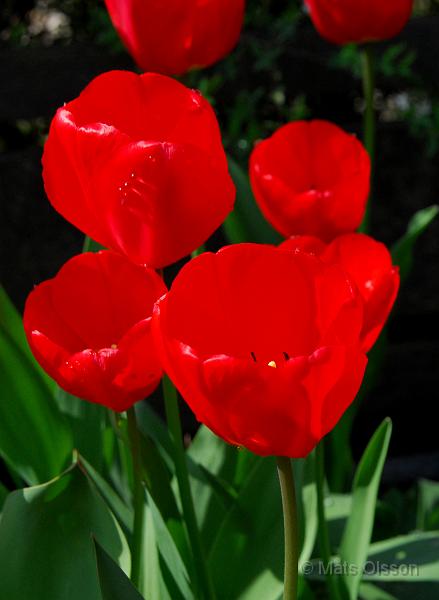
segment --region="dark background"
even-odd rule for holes
[[[44,196],[40,163],[43,144],[50,120],[58,106],[76,96],[95,75],[114,68],[135,69],[109,22],[103,3],[93,0],[25,1],[21,2],[3,1],[0,8],[0,169],[1,281],[20,311],[31,286],[55,274],[64,261],[82,249],[83,236],[53,210]],[[294,118],[329,118],[349,131],[361,134],[362,106],[359,55],[354,46],[340,49],[321,40],[313,28],[299,0],[248,0],[246,23],[238,47],[227,59],[207,70],[189,74],[184,82],[201,90],[213,103],[219,118],[227,151],[246,168],[248,155],[256,139],[267,136],[280,125]],[[377,164],[372,211],[372,235],[391,246],[404,232],[410,217],[418,210],[439,201],[439,2],[425,0],[416,3],[414,16],[402,34],[390,42],[378,46],[376,107],[378,112]],[[439,378],[439,218],[417,243],[415,269],[401,291],[388,330],[389,348],[381,379],[360,410],[352,440],[356,457],[362,451],[375,427],[388,414],[394,420],[394,430],[385,480],[403,485],[421,476],[439,479],[439,453],[437,413]],[[224,241],[219,233],[208,244],[212,250]],[[186,428],[193,428],[188,414]]]

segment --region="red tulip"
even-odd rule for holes
[[[216,254],[206,253],[186,264],[175,279],[171,289],[155,306],[153,320],[153,331],[164,368],[200,421],[229,443],[246,447],[259,455],[305,456],[337,422],[357,393],[364,373],[366,358],[359,345],[363,316],[363,302],[340,267],[325,264],[310,255],[286,252],[271,246],[252,244],[239,244],[224,248]]]
[[[161,376],[161,368],[151,336],[151,316],[154,302],[167,291],[161,279],[153,270],[132,264],[123,257],[110,251],[103,251],[96,254],[88,253],[77,256],[68,261],[54,278],[39,285],[30,293],[25,306],[24,327],[30,347],[37,360],[46,371],[64,390],[83,399],[106,406],[117,411],[126,410],[134,403],[149,395],[159,383]]]
[[[112,21],[127,48],[138,64],[144,71],[155,71],[170,75],[183,74],[192,68],[211,65],[230,52],[237,42],[242,25],[245,0],[142,0],[105,0]]]
[[[312,21],[321,36],[336,44],[359,43],[382,40],[394,37],[401,31],[410,17],[413,6],[413,0],[306,0]]]
[[[233,206],[235,190],[229,174],[216,118],[208,102],[198,93],[167,77],[154,74],[137,75],[133,73],[115,71],[97,77],[78,98],[59,109],[52,123],[43,156],[43,175],[47,194],[52,204],[66,219],[102,245],[123,253],[136,263],[162,267],[176,261],[197,248],[219,227]]]
[[[267,220],[285,237],[301,234],[314,235],[328,241],[341,234],[354,231],[362,221],[370,188],[370,159],[362,144],[354,137],[328,121],[294,121],[280,128],[269,138],[257,144],[250,157],[250,179],[257,203]]]
[[[350,234],[339,237],[327,245],[315,238],[308,236],[298,236],[290,239],[281,244],[281,248],[297,252],[303,252],[315,255],[326,263],[340,265],[356,285],[364,301],[364,320],[361,337],[363,346],[366,352],[372,347],[379,335],[387,319],[395,301],[398,292],[400,280],[398,267],[392,266],[392,258],[386,246],[363,234]]]

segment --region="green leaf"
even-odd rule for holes
[[[143,548],[144,558],[139,588],[145,597],[154,600],[193,600],[193,595],[189,585],[189,577],[184,563],[171,535],[158,509],[150,495],[146,494],[148,503],[145,507],[145,515],[143,533]]]
[[[173,600],[168,591],[162,573],[160,563],[160,558],[152,513],[148,505],[145,511],[144,524],[143,547],[144,560],[139,587],[144,597],[153,600]]]
[[[20,314],[18,312],[2,286],[0,286],[0,331],[2,335],[7,337],[17,350],[21,351],[23,360],[30,363],[35,371],[35,376],[40,378],[47,387],[50,392],[54,391],[56,387],[55,382],[49,377],[39,365],[33,356],[26,339]]]
[[[96,563],[101,593],[102,600],[142,600],[143,598],[137,590],[132,584],[124,572],[105,551],[93,537],[93,542],[96,555]]]
[[[236,504],[228,511],[218,531],[207,560],[213,577],[214,586],[218,593],[218,600],[227,600],[231,598],[246,600],[261,598],[265,600],[277,600],[282,589],[283,571],[283,527],[281,501],[275,462],[271,457],[257,460],[250,476],[240,492]]]
[[[360,587],[360,596],[361,600],[399,600],[394,596],[389,594],[375,585],[368,583],[363,583]]]
[[[91,464],[86,461],[84,457],[78,456],[78,462],[79,466],[84,469],[87,474],[93,482],[103,498],[123,528],[125,532],[131,532],[133,524],[133,512],[119,495],[105,479],[95,470]]]
[[[238,491],[259,458],[244,449],[239,449],[226,443],[214,434],[205,426],[201,426],[193,440],[187,452],[192,492],[196,500],[195,507],[203,541],[204,548],[208,551],[212,544],[219,528],[231,504],[230,497],[233,493]],[[217,485],[212,485],[213,478],[217,481]]]
[[[164,422],[157,414],[148,402],[141,402],[136,405],[136,415],[139,428],[144,435],[154,441],[169,469],[173,472],[173,445],[166,426]]]
[[[436,217],[439,212],[439,205],[433,205],[415,213],[408,225],[406,233],[393,245],[392,252],[393,262],[400,267],[401,280],[404,280],[409,274],[413,265],[413,256],[415,243],[419,237],[427,228]]]
[[[83,252],[98,252],[102,250],[106,248],[88,236],[85,236],[83,246]]]
[[[426,480],[420,480],[418,483],[418,495],[417,518],[417,528],[421,530],[439,530],[439,483],[437,482]]]
[[[252,468],[238,494],[236,502],[226,513],[220,525],[208,556],[208,561],[219,600],[234,598],[241,600],[278,600],[283,588],[283,567],[284,557],[283,522],[281,498],[276,466],[274,459],[255,457]],[[315,496],[315,486],[312,480],[313,464],[312,459],[305,461],[295,461],[295,477],[298,496],[303,498],[302,521],[304,528],[300,563],[308,560],[313,549],[316,535]]]
[[[368,581],[376,581],[383,582],[387,581],[414,582],[435,582],[439,593],[439,531],[434,532],[417,532],[374,543],[370,547],[367,563],[365,567],[364,579]]]
[[[189,576],[186,567],[162,516],[151,495],[147,493],[148,505],[154,530],[154,533],[161,561],[161,568],[166,586],[173,600],[193,600],[193,595],[189,583]]]
[[[127,542],[115,518],[108,508],[88,476],[76,464],[60,476],[45,484],[12,492],[7,499],[0,524],[0,576],[2,597],[17,600],[27,600],[34,598],[49,600],[101,600],[101,595],[91,537],[95,536],[99,543],[121,567],[125,572],[129,570],[130,560]]]
[[[91,463],[97,469],[102,470],[104,462],[104,434],[107,421],[106,413],[107,409],[103,406],[83,400],[69,394],[58,387],[55,394],[55,399],[60,411],[68,422],[73,435],[73,440],[74,448]]]
[[[280,242],[282,238],[271,226],[265,219],[259,209],[256,203],[246,174],[234,159],[228,156],[229,168],[230,174],[235,184],[236,190],[236,197],[234,210],[227,218],[223,226],[226,234],[231,243],[248,242],[254,242],[276,244]]]
[[[394,582],[389,584],[383,583],[373,585],[369,583],[362,585],[360,589],[360,598],[363,600],[437,600],[439,596],[439,587],[437,583],[433,582],[414,582],[410,583],[398,582]]]
[[[53,388],[47,383],[46,377],[42,375],[40,367],[29,357],[26,345],[16,327],[17,317],[2,295],[2,319],[8,314],[10,318],[7,322],[2,320],[2,325],[0,329],[0,388],[2,392],[2,400],[0,404],[0,454],[8,465],[12,469],[29,484],[35,484],[49,479],[59,474],[67,464],[73,448],[71,432],[67,422],[59,412],[52,395]]]
[[[325,498],[325,513],[328,524],[331,548],[338,549],[346,526],[346,523],[351,512],[352,506],[352,496],[349,494],[331,494]]]
[[[389,445],[392,427],[390,419],[385,419],[373,435],[361,459],[356,472],[353,484],[352,508],[344,532],[339,552],[341,560],[355,566],[357,570],[357,574],[347,574],[342,577],[343,587],[351,600],[357,599],[362,570],[367,557],[373,528],[377,496],[383,468]]]
[[[299,519],[300,535],[300,546],[301,550],[299,558],[299,571],[303,564],[309,560],[313,552],[317,535],[318,522],[317,511],[317,490],[315,480],[315,453],[313,452],[304,460],[297,460],[293,461]]]
[[[8,491],[6,487],[0,482],[0,515],[4,503],[6,499],[9,492]]]
[[[159,506],[163,517],[166,521],[170,519],[177,521],[180,519],[180,514],[174,494],[171,486],[172,480],[172,475],[169,471],[166,463],[156,446],[150,437],[141,433],[141,448],[143,475],[146,486],[154,501]]]
[[[218,598],[275,599],[282,593],[283,566],[283,521],[279,485],[276,468],[272,460],[260,458],[245,450],[238,449],[225,443],[205,427],[201,425],[188,451],[192,490],[196,503],[197,516],[201,527],[204,545],[209,555],[208,560],[212,570]],[[304,529],[302,539],[301,561],[307,560],[314,546],[316,530],[314,470],[311,457],[305,461],[295,461],[296,484]],[[212,478],[216,478],[216,485],[212,485]]]

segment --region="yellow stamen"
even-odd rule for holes
[[[275,361],[270,361],[268,364],[268,366],[273,368],[277,368],[277,365]]]
[[[117,344],[111,344],[111,349],[117,349],[118,345],[117,347]]]

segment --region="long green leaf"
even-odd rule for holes
[[[3,505],[7,497],[8,493],[8,491],[6,487],[0,482],[0,514],[3,507]]]
[[[97,404],[88,402],[71,395],[58,387],[55,393],[55,399],[60,411],[69,425],[72,432],[74,448],[92,464],[97,469],[102,470],[104,462],[104,437],[107,420],[105,407]]]
[[[145,598],[153,600],[173,600],[166,586],[163,576],[160,563],[160,557],[157,540],[152,513],[148,505],[145,511],[144,527],[143,546],[144,561],[142,566],[141,579],[139,585],[139,589]]]
[[[0,454],[9,466],[29,484],[36,484],[58,475],[67,464],[73,448],[71,432],[67,422],[60,413],[53,399],[51,391],[38,369],[28,360],[12,338],[0,330],[0,387],[2,391],[2,400],[0,404]]]
[[[372,437],[363,455],[356,472],[353,484],[353,491],[352,508],[344,532],[340,547],[340,560],[355,567],[356,573],[350,572],[342,576],[343,589],[351,600],[355,600],[358,594],[358,590],[361,580],[363,567],[368,554],[374,521],[377,496],[383,468],[389,445],[392,427],[390,419],[385,419]]]
[[[235,506],[228,511],[218,531],[209,556],[209,565],[218,595],[218,600],[226,600],[234,598],[241,600],[255,600],[260,597],[266,600],[277,600],[282,589],[283,571],[283,530],[281,500],[275,462],[269,457],[257,461],[250,476],[241,491]]]
[[[373,544],[370,548],[370,553],[366,565],[363,584],[360,589],[360,596],[366,600],[437,600],[439,596],[439,532],[416,532],[405,536],[401,536]]]
[[[208,559],[219,600],[233,598],[241,600],[277,600],[282,593],[283,583],[283,520],[279,484],[274,459],[257,457],[245,482],[239,490],[236,502],[227,512],[217,531]],[[299,462],[294,470],[298,495],[302,497],[302,522],[304,527],[300,560],[300,564],[307,560],[312,552],[316,536],[315,497],[315,487],[310,478],[313,469],[312,460]]]
[[[385,582],[402,582],[406,583],[435,582],[439,598],[439,531],[433,532],[415,532],[408,535],[400,536],[371,544],[364,576],[364,581]]]
[[[125,532],[131,532],[133,524],[133,511],[128,507],[124,501],[108,482],[95,470],[91,464],[86,461],[84,457],[80,456],[78,458],[78,465],[83,468],[93,482],[103,498],[123,528]]]
[[[92,534],[125,572],[129,570],[130,560],[127,542],[115,518],[106,505],[92,482],[76,464],[60,476],[47,483],[11,493],[6,501],[0,525],[0,567],[1,597],[6,599],[25,600],[32,598],[43,598],[47,600],[102,600],[91,539]]]
[[[96,556],[96,564],[100,587],[102,600],[142,600],[143,597],[132,584],[124,572],[99,544],[93,537],[94,548]]]
[[[147,493],[148,502],[148,506],[151,516],[152,523],[154,528],[154,533],[160,557],[161,569],[166,586],[173,600],[193,600],[193,594],[190,587],[189,580],[189,575],[185,565],[163,518],[151,495]]]
[[[426,480],[420,480],[418,484],[418,495],[417,518],[417,528],[421,530],[439,530],[439,483],[437,482]]]
[[[20,315],[2,286],[0,286],[0,330],[4,336],[7,336],[17,350],[23,354],[22,359],[30,364],[33,368],[35,377],[39,378],[47,387],[48,391],[53,392],[56,387],[55,383],[44,371],[39,365],[33,356],[26,339],[23,327],[22,320]]]
[[[206,427],[201,425],[188,451],[189,469],[193,496],[196,500],[195,507],[205,550],[209,551],[219,528],[230,506],[230,495],[239,490],[251,472],[258,458],[246,450],[242,450],[227,444]],[[217,480],[217,485],[212,484],[213,479]]]
[[[419,237],[427,228],[439,213],[439,205],[433,205],[415,213],[408,225],[406,233],[395,244],[392,249],[392,255],[394,263],[400,267],[400,272],[402,281],[407,277],[411,270],[413,265],[413,256],[415,243]]]

